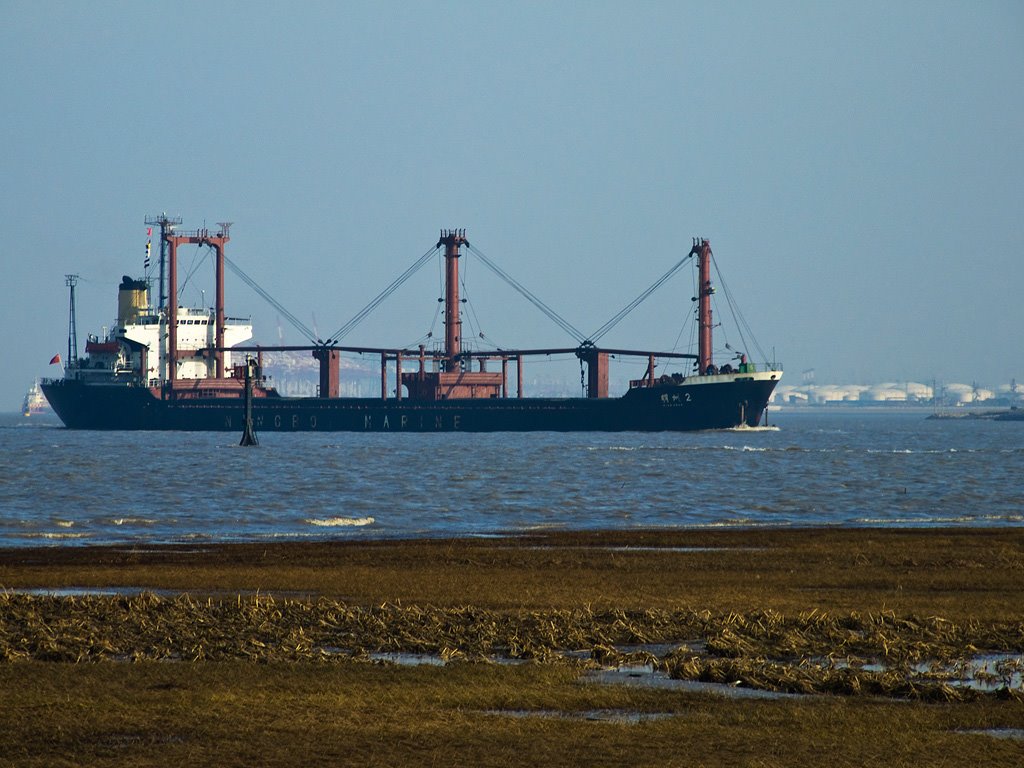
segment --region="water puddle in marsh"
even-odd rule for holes
[[[643,712],[628,710],[587,710],[578,712],[551,710],[486,710],[485,714],[516,719],[528,719],[533,718],[571,720],[625,724],[637,724],[645,722],[667,719],[677,715],[673,712]]]
[[[392,663],[401,666],[443,666],[448,662],[439,656],[426,654],[407,653],[397,652],[376,652],[368,654],[368,658],[373,661]]]
[[[658,658],[662,658],[670,653],[679,649],[683,649],[693,653],[703,653],[705,648],[703,641],[695,641],[687,643],[666,643],[618,644],[611,649],[614,653],[624,656],[644,656]],[[599,649],[581,648],[581,649],[561,651],[561,655],[570,658],[581,660],[595,659],[600,662],[601,658]]]
[[[905,673],[909,681],[916,683],[945,684],[955,688],[961,688],[984,692],[993,692],[1003,689],[1024,690],[1024,655],[1007,653],[989,653],[949,662],[942,662],[934,660],[915,663]],[[837,669],[852,668],[870,672],[884,673],[892,668],[884,663],[870,663],[858,664],[837,660],[832,661],[818,660],[825,667],[831,666]]]
[[[610,663],[601,668],[586,671],[581,679],[585,682],[612,685],[623,685],[700,693],[709,693],[734,698],[757,699],[783,699],[803,697],[816,694],[778,691],[752,686],[739,680],[729,683],[679,679],[671,676],[655,661],[677,648],[676,644],[624,645],[617,650],[625,655],[636,653],[650,654],[650,663]],[[1024,657],[1012,654],[986,654],[953,663],[920,663],[904,670],[905,679],[915,685],[940,685],[989,693],[1004,689],[1021,690]],[[366,655],[371,661],[410,666],[428,665],[439,666],[466,659],[458,655],[446,658],[436,654],[397,652],[377,652]],[[831,669],[852,668],[869,673],[880,673],[888,671],[884,664],[818,660],[817,664],[823,672]],[[597,658],[591,650],[581,649],[558,654],[567,660],[585,661]],[[527,664],[536,660],[489,656],[486,662],[500,664]],[[324,653],[346,653],[341,649],[323,648]],[[806,671],[809,665],[790,662]]]
[[[957,730],[956,733],[971,735],[979,735],[988,736],[993,738],[1024,741],[1024,728],[992,728],[990,729]]]
[[[718,683],[673,679],[668,674],[649,665],[627,665],[614,668],[587,672],[583,678],[586,682],[603,684],[626,685],[680,691],[708,693],[734,698],[757,699],[776,699],[805,698],[804,694],[787,693]]]
[[[180,594],[180,590],[159,589],[150,587],[130,586],[108,587],[86,587],[71,586],[67,587],[15,588],[5,590],[10,594],[20,594],[43,597],[133,597],[143,593],[153,594],[162,597],[175,597]]]
[[[777,699],[802,697],[802,694],[785,693],[724,684],[673,679],[666,672],[656,669],[651,663],[610,667],[586,672],[582,678],[585,682],[612,685],[626,685],[682,691],[713,693],[724,696],[738,698]],[[389,663],[404,666],[443,666],[458,659],[445,659],[435,654],[428,654],[393,652],[374,652],[366,655],[371,661]],[[493,656],[487,658],[487,662],[511,665],[532,663],[528,660]],[[578,651],[564,655],[568,658],[589,658],[590,651]],[[342,649],[322,648],[325,653],[343,653]],[[651,653],[650,649],[662,646],[635,646]],[[534,711],[525,710],[521,716],[533,716]],[[501,711],[509,716],[518,716]],[[664,646],[670,649],[675,646]]]
[[[103,587],[81,586],[68,586],[66,587],[20,587],[0,589],[0,594],[14,594],[38,597],[136,597],[142,594],[149,594],[162,598],[173,599],[183,596],[204,599],[208,597],[219,600],[252,599],[278,599],[313,600],[317,598],[317,593],[294,591],[285,591],[263,592],[256,590],[211,590],[193,591],[187,590],[137,586],[117,586]]]

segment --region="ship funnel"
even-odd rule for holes
[[[136,323],[141,315],[145,314],[148,310],[149,305],[148,296],[148,284],[143,280],[136,280],[126,275],[119,286],[118,297],[118,324],[122,327],[126,325]]]

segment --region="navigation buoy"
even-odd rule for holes
[[[244,414],[243,422],[244,426],[243,434],[240,442],[240,446],[257,446],[258,442],[253,425],[252,408],[253,388],[254,384],[256,363],[252,358],[247,358],[245,368]]]

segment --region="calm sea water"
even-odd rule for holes
[[[1024,523],[1024,422],[928,421],[923,413],[785,412],[772,415],[778,429],[676,434],[355,434],[347,433],[261,434],[259,448],[241,448],[234,433],[109,433],[68,431],[53,419],[0,415],[0,546],[320,538],[370,538],[493,534],[557,528],[578,529],[651,527],[935,525],[1017,526]]]

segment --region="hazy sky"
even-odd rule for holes
[[[697,3],[673,2],[369,2],[0,2],[0,212],[2,219],[0,302],[0,410],[14,410],[34,376],[58,373],[46,361],[67,346],[66,272],[79,273],[79,340],[113,321],[120,275],[142,273],[146,216],[163,211],[184,217],[186,227],[234,221],[228,255],[296,315],[326,336],[435,243],[441,227],[466,227],[470,241],[586,333],[596,329],[689,250],[692,235],[709,237],[725,277],[763,348],[775,351],[792,384],[804,368],[816,368],[818,381],[943,380],[997,384],[1024,377],[1024,5],[1020,2]],[[571,345],[572,340],[472,260],[467,260],[467,288],[482,329],[502,346]],[[400,345],[425,334],[437,308],[438,269],[428,267],[344,341],[351,344]],[[672,348],[691,307],[691,277],[682,274],[603,340],[606,345]],[[278,315],[229,272],[228,313],[253,317],[259,340],[276,341]],[[213,284],[208,260],[183,291],[183,303],[194,305]],[[183,274],[197,253],[184,248]],[[302,341],[287,325],[285,340]]]

